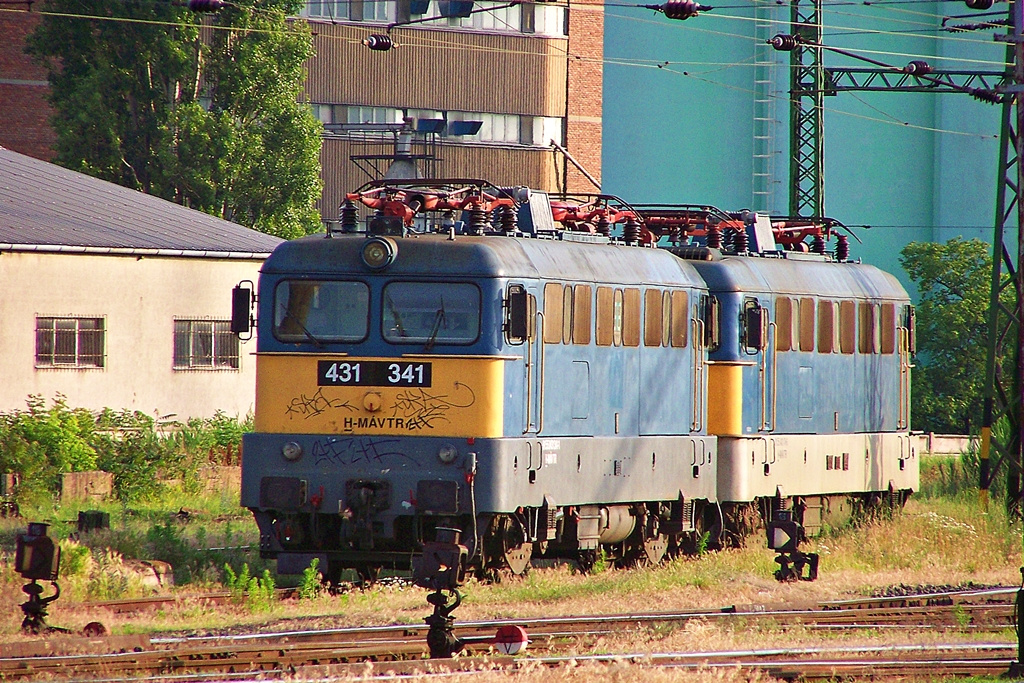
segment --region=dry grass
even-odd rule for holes
[[[567,567],[534,570],[525,579],[501,585],[468,584],[464,591],[466,599],[456,616],[463,620],[567,614],[601,614],[758,604],[796,604],[861,596],[891,585],[1020,584],[1021,525],[1010,525],[995,505],[989,515],[980,515],[972,502],[915,499],[896,520],[872,522],[859,529],[831,534],[808,545],[823,556],[819,581],[781,584],[773,579],[773,554],[763,547],[761,538],[751,538],[746,547],[677,560],[662,566],[624,572],[611,570],[592,576],[579,576]],[[50,623],[77,629],[89,621],[100,620],[116,633],[177,631],[190,633],[420,622],[430,612],[420,589],[384,586],[341,596],[275,603],[269,612],[255,612],[244,604],[213,607],[201,601],[141,614],[120,615],[100,610],[87,610],[63,598],[52,605]],[[596,646],[607,651],[704,648],[727,649],[770,645],[784,637],[769,626],[729,625],[697,621],[681,630],[634,635],[625,640],[607,640]],[[20,640],[21,580],[8,568],[0,572],[0,641]],[[852,643],[867,636],[859,631],[841,635],[788,630],[784,634],[786,644],[822,642],[839,639]],[[691,680],[686,678],[661,678],[665,673],[651,670],[649,678],[621,678],[602,668],[600,680],[632,681]],[[563,671],[562,681],[581,675],[574,668]],[[526,671],[514,674],[526,681],[542,675]],[[868,642],[879,642],[876,634]]]
[[[567,683],[589,683],[593,681],[608,683],[760,683],[777,680],[755,671],[743,670],[738,668],[702,669],[691,671],[666,669],[629,661],[616,662],[608,665],[571,661],[557,668],[551,668],[534,663],[527,663],[514,670],[503,669],[499,666],[482,665],[477,670],[469,672],[453,672],[442,665],[435,666],[430,673],[401,679],[415,683],[434,683],[441,681],[456,683],[491,683],[498,680],[504,683],[546,683],[550,681],[559,681]],[[374,673],[371,664],[361,675],[337,674],[328,667],[306,667],[284,680],[299,683],[310,681],[350,681],[365,680]]]

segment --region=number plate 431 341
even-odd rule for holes
[[[322,361],[318,361],[317,382],[319,386],[384,386],[407,387],[431,387],[431,363],[388,361]]]

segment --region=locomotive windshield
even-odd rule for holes
[[[340,341],[349,342],[360,341],[366,337],[368,328],[369,290],[366,284],[360,282],[332,281],[287,280],[278,284],[275,293],[274,335],[282,341],[294,342],[311,341],[316,344],[326,341],[336,342]]]
[[[480,291],[474,284],[465,283],[392,282],[385,287],[383,293],[383,336],[387,341],[395,343],[420,343],[470,344],[478,338],[480,325]]]

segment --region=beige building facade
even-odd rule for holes
[[[154,255],[5,251],[0,254],[0,278],[8,295],[0,297],[0,316],[4,330],[0,335],[0,372],[4,379],[0,399],[0,411],[25,408],[27,396],[40,395],[48,400],[61,393],[71,406],[98,410],[106,408],[137,410],[153,416],[181,419],[194,416],[210,416],[218,411],[243,418],[252,411],[255,385],[255,341],[241,342],[229,331],[231,288],[242,280],[256,281],[261,259],[177,258]]]
[[[232,287],[243,281],[256,282],[262,261],[281,240],[192,210],[0,148],[0,357],[0,412],[24,408],[30,395],[50,401],[60,394],[71,407],[140,411],[161,418],[209,417],[219,411],[243,419],[253,408],[255,389],[255,341],[242,341],[230,331]]]

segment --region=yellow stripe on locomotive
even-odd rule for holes
[[[257,357],[257,374],[255,431],[269,433],[379,435],[466,437],[499,437],[503,435],[504,357],[430,356],[404,356],[400,358],[359,358],[326,354],[292,353],[259,353]]]

